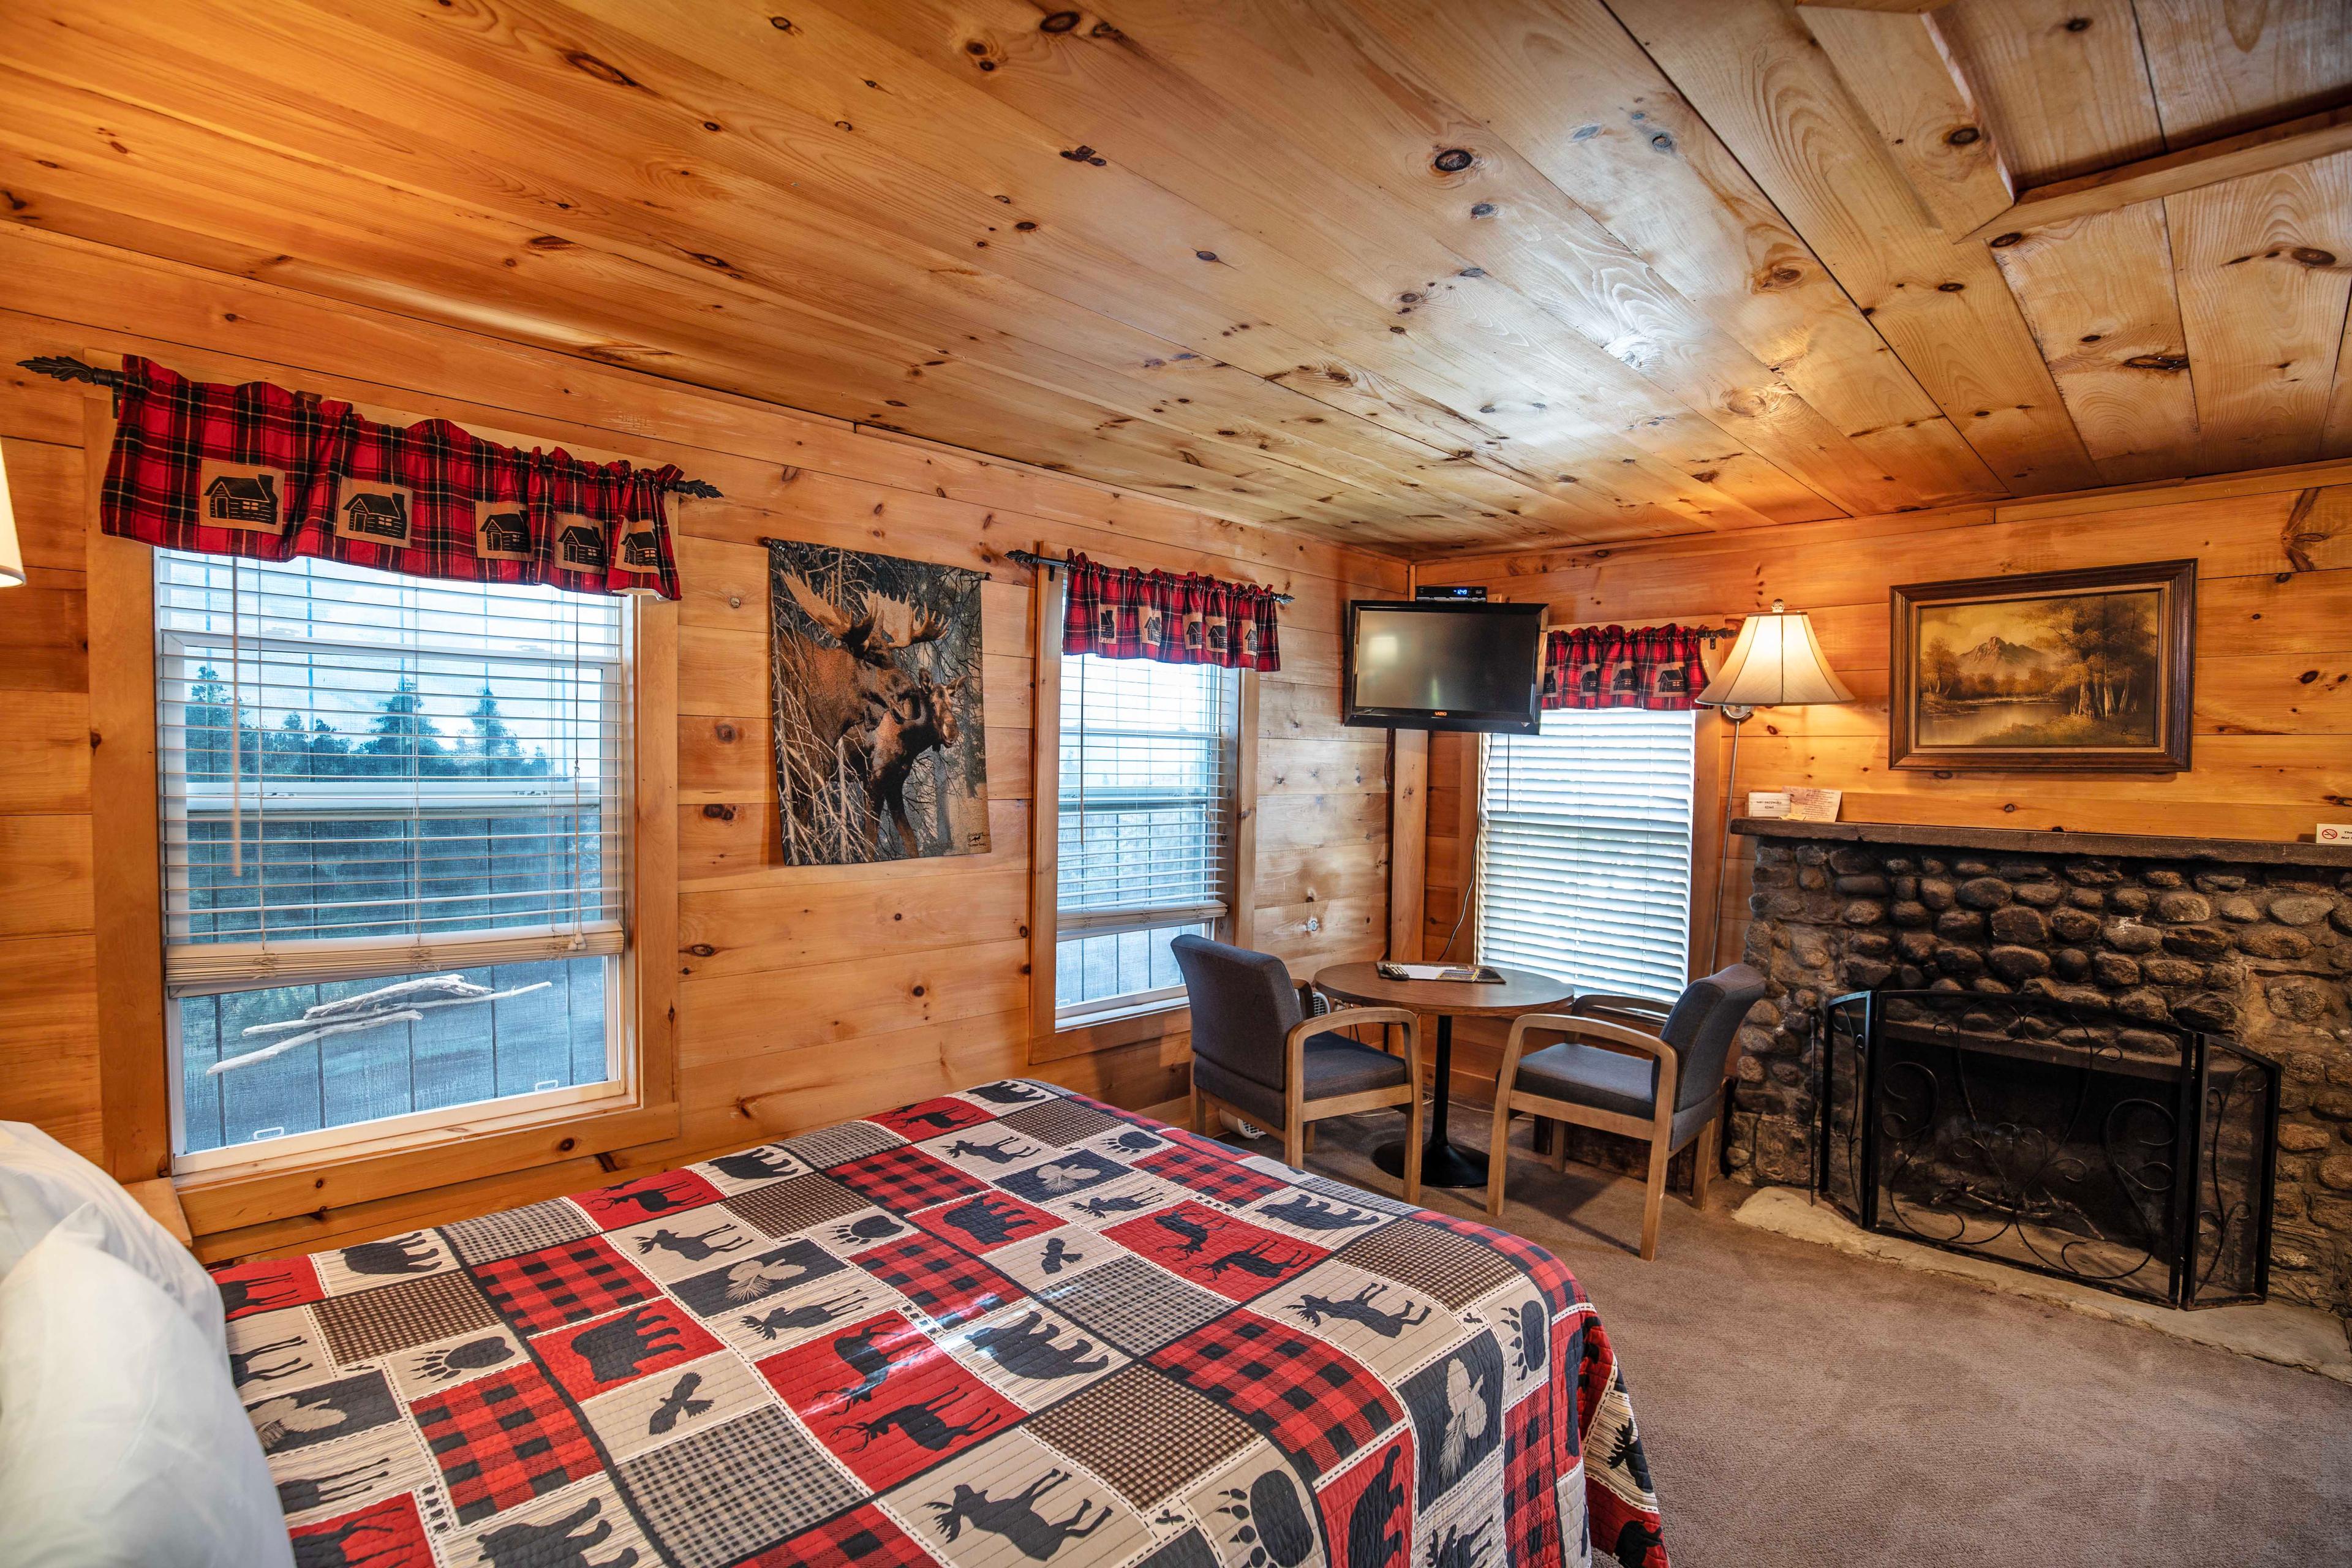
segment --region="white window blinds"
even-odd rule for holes
[[[156,574],[160,784],[167,979],[177,984],[396,973],[620,952],[623,939],[629,734],[623,601],[527,587],[426,581],[308,558],[274,564],[158,552]]]
[[[1236,678],[1226,668],[1076,655],[1063,665],[1058,801],[1058,918],[1060,936],[1134,931],[1223,919],[1232,895],[1232,785]]]
[[[1481,958],[1571,980],[1576,987],[1671,998],[1683,990],[1687,971],[1694,782],[1694,713],[1626,709],[1546,711],[1537,736],[1494,736],[1488,741],[1484,787],[1486,841],[1478,885]]]

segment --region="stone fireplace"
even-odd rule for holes
[[[2042,1001],[2101,1026],[2127,1047],[2187,1030],[2230,1037],[2277,1061],[2282,1070],[2269,1281],[2272,1295],[2352,1316],[2352,852],[2336,846],[1741,818],[1733,828],[1757,841],[1747,960],[1769,976],[1769,995],[1749,1018],[1727,1139],[1734,1175],[1754,1184],[1810,1184],[1815,1178],[1825,1052],[1823,1005],[1854,991],[1936,991]]]

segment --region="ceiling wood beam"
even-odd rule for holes
[[[2001,481],[2016,494],[2080,489],[2099,479],[2021,312],[1989,255],[1941,243],[1877,136],[1793,11],[1775,0],[1609,0],[1612,11],[1733,153]]]
[[[2014,232],[2043,227],[2137,203],[2179,195],[2211,184],[2280,169],[2352,149],[2352,106],[2312,115],[2206,144],[2132,163],[2107,171],[2026,190],[2011,206],[1962,236],[1962,242],[1982,242]]]
[[[1808,26],[1885,143],[1902,174],[1946,233],[1964,233],[2011,207],[2016,198],[2013,184],[1990,131],[1932,15],[1816,7],[1804,13]]]
[[[1953,0],[1795,0],[1798,6],[1809,10],[1846,10],[1889,15],[1925,15],[1943,8]]]

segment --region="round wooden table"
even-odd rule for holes
[[[1484,1187],[1488,1178],[1487,1157],[1452,1144],[1448,1136],[1453,1017],[1459,1016],[1514,1018],[1524,1014],[1559,1009],[1573,999],[1573,987],[1567,982],[1528,971],[1496,966],[1504,977],[1501,984],[1392,980],[1382,977],[1372,962],[1330,965],[1314,974],[1314,987],[1339,1000],[1367,1005],[1399,1006],[1437,1019],[1433,1110],[1421,1168],[1423,1184],[1453,1188]],[[1374,1151],[1374,1162],[1391,1175],[1402,1175],[1404,1142],[1401,1139]],[[1335,1024],[1344,1022],[1344,1014],[1333,1014]]]

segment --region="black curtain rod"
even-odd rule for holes
[[[123,378],[121,371],[88,364],[71,356],[38,356],[17,363],[20,367],[64,383],[83,383],[105,387],[119,394]],[[670,492],[699,499],[723,499],[722,492],[706,481],[679,478],[667,487]]]
[[[1007,558],[1018,563],[1035,569],[1066,568],[1069,564],[1066,559],[1041,555],[1026,550],[1014,549],[1004,552]],[[1265,590],[1277,604],[1286,605],[1293,603],[1295,595]],[[1255,587],[1255,584],[1243,585]]]

